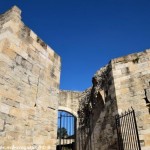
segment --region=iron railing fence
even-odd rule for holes
[[[118,150],[141,150],[140,142],[138,132],[136,120],[135,113],[134,109],[131,106],[131,110],[126,111],[120,115],[116,115],[115,120],[116,118],[116,125],[118,141]]]

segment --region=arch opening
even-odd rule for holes
[[[55,150],[76,150],[76,119],[75,115],[72,114],[72,113],[62,110],[58,110],[58,116],[57,133],[57,149]]]

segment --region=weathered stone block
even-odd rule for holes
[[[7,114],[9,114],[9,112],[11,108],[10,106],[3,103],[1,103],[0,106],[0,112]]]
[[[34,66],[33,64],[32,72],[33,74],[38,75],[40,74],[40,67],[39,66],[35,64]]]
[[[5,124],[4,120],[0,119],[0,131],[3,131],[4,129],[4,124],[5,126],[4,122]]]
[[[30,32],[30,36],[35,40],[37,39],[37,35],[31,30]]]

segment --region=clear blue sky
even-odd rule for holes
[[[107,64],[110,60],[117,57],[126,55],[132,53],[142,51],[150,47],[150,0],[0,0],[0,11],[1,13],[5,11],[14,5],[16,5],[22,9],[22,15],[24,23],[28,26],[60,55],[62,59],[61,86],[60,84],[60,89],[73,90],[83,90],[91,86],[91,79],[95,72],[103,66]]]

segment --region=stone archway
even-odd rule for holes
[[[78,113],[74,111],[70,108],[62,106],[59,106],[58,109],[58,111],[63,111],[68,112],[72,114],[76,117],[79,116],[76,114]]]
[[[78,117],[78,114],[77,114],[79,107],[79,100],[81,93],[82,92],[72,91],[61,90],[59,94],[59,99],[58,110],[63,110],[68,112],[74,115],[74,116]]]
[[[74,137],[72,139],[73,140],[72,143],[68,143],[71,145],[69,145],[71,149],[72,150],[76,150],[76,134],[77,130],[78,114],[79,102],[80,94],[81,94],[80,92],[70,91],[60,91],[59,96],[58,114],[58,121],[57,119],[58,125],[58,130],[60,125],[60,123],[59,125],[60,119],[61,117],[62,120],[64,115],[64,119],[66,114],[61,116],[60,116],[59,111],[66,112],[73,116],[74,116],[75,119],[74,122],[69,123],[70,125],[68,126],[74,126]],[[60,147],[60,150],[62,146],[68,146],[66,142],[62,143],[61,140],[60,138],[59,145],[58,147],[57,145],[57,149],[59,150]],[[71,140],[71,139],[63,138],[62,141],[66,141],[67,143],[67,140]],[[68,128],[63,125],[61,126],[67,128]],[[67,115],[66,117],[68,117]],[[67,126],[67,123],[66,124]]]
[[[58,116],[57,133],[57,145],[56,150],[68,149],[71,150],[76,150],[76,143],[77,145],[76,141],[77,121],[76,123],[77,117],[70,113],[65,111],[59,110],[58,111]]]

